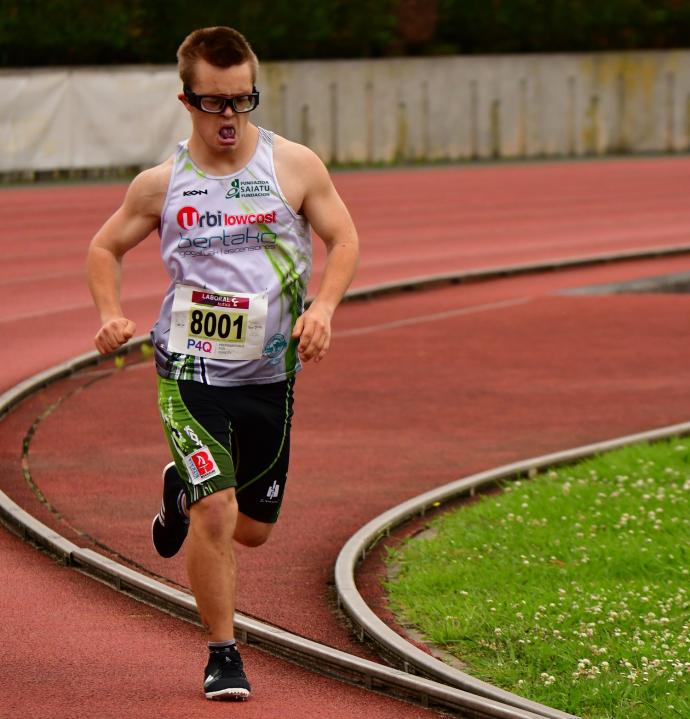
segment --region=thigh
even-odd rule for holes
[[[278,517],[286,485],[289,461],[291,420],[293,409],[293,379],[266,385],[248,385],[243,387],[232,407],[231,428],[231,438],[237,485],[236,492],[240,512],[253,520],[264,523],[274,523]]]

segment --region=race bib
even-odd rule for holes
[[[243,360],[258,359],[262,356],[268,308],[267,293],[249,294],[234,292],[220,292],[205,290],[185,285],[177,285],[173,301],[168,351],[221,360]]]

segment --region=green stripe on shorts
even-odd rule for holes
[[[165,435],[178,472],[187,487],[191,503],[220,490],[236,486],[235,470],[230,451],[217,441],[191,414],[182,400],[177,381],[173,379],[168,379],[158,376],[158,402]],[[214,476],[194,481],[189,469],[190,457],[197,452],[206,449],[220,472]]]

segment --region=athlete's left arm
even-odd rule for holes
[[[358,236],[349,212],[339,195],[324,164],[311,150],[301,147],[301,177],[305,183],[301,211],[310,223],[314,231],[324,242],[327,252],[327,259],[321,282],[314,300],[306,311],[297,319],[292,337],[300,337],[298,352],[301,360],[306,362],[312,359],[317,363],[325,356],[330,346],[332,317],[353,278],[358,260]]]

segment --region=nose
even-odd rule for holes
[[[233,110],[230,102],[226,100],[225,106],[222,113],[221,114],[225,117],[230,117],[234,115],[234,111]]]

